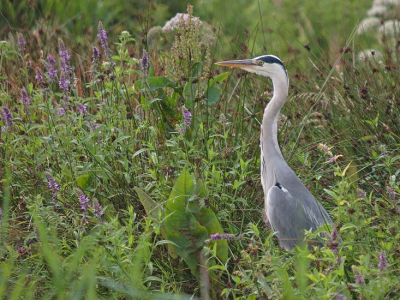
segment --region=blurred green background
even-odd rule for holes
[[[27,32],[36,28],[39,32],[50,26],[58,31],[71,33],[71,43],[79,43],[80,39],[87,40],[89,36],[95,37],[97,23],[101,19],[110,36],[115,37],[123,30],[128,30],[134,37],[145,36],[152,26],[161,26],[178,12],[185,12],[188,3],[194,6],[194,15],[199,17],[204,22],[209,23],[218,37],[218,55],[224,56],[234,53],[240,55],[248,49],[252,55],[271,53],[288,58],[287,54],[294,55],[300,51],[305,51],[304,46],[309,45],[313,54],[320,57],[323,52],[325,57],[331,58],[333,53],[343,46],[359,20],[365,16],[365,12],[371,5],[372,0],[336,1],[322,0],[318,1],[308,0],[297,1],[289,0],[245,0],[233,1],[215,0],[179,1],[175,0],[165,1],[147,1],[143,0],[129,1],[122,0],[106,1],[91,0],[83,1],[49,0],[25,0],[19,1],[1,0],[0,35],[3,40],[11,32]]]

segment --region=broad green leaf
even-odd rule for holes
[[[159,220],[159,219],[164,217],[165,215],[165,209],[158,203],[149,197],[143,190],[138,187],[134,187],[134,189],[138,195],[139,199],[139,200],[142,204],[145,210],[147,215],[152,217],[155,220]],[[169,253],[170,257],[177,258],[178,256],[172,245],[173,243],[169,241],[167,241],[167,246]],[[166,231],[165,226],[162,222],[160,226],[160,231],[163,238],[165,239],[166,237]],[[162,241],[157,243],[157,245],[161,244]]]
[[[188,81],[185,85],[184,89],[183,90],[183,96],[185,100],[184,99],[186,108],[192,108],[193,106],[193,96],[192,85],[192,81]]]
[[[91,182],[92,181],[92,177],[90,173],[89,173],[79,176],[76,180],[77,184],[81,189],[85,189]]]
[[[209,236],[210,235],[217,233],[223,234],[223,228],[214,212],[208,208],[203,206],[200,210],[200,216],[199,220],[200,224],[206,228]],[[227,240],[218,240],[210,244],[211,248],[215,242],[217,245],[217,256],[221,261],[225,263],[228,258],[228,245]]]
[[[199,278],[199,266],[201,262],[201,252],[204,246],[204,242],[208,237],[207,229],[203,226],[201,226],[192,213],[188,209],[188,203],[190,196],[194,195],[195,187],[194,182],[192,177],[185,168],[177,180],[173,188],[166,206],[166,218],[165,223],[167,239],[177,245],[175,248],[176,252],[182,257],[191,270],[192,274]]]
[[[231,72],[225,72],[223,73],[222,73],[218,75],[213,78],[213,81],[216,82],[220,83],[226,80],[228,77],[230,73]]]
[[[148,84],[149,89],[152,91],[169,86],[171,87],[175,87],[175,83],[166,77],[148,77],[147,79],[147,83],[144,82],[139,80],[135,82],[135,86],[136,86],[140,89],[142,89],[146,87]]]
[[[206,92],[207,100],[207,104],[210,105],[215,103],[219,100],[222,93],[222,90],[218,87],[216,85],[212,80],[210,80],[210,84]]]
[[[161,205],[149,197],[143,190],[138,187],[134,187],[134,189],[138,195],[139,199],[145,210],[147,215],[153,217],[154,219],[158,219],[159,214],[159,210],[161,210],[164,215],[165,212]]]

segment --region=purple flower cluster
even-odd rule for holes
[[[44,77],[42,71],[37,66],[36,71],[36,73],[35,78],[41,88],[46,89],[47,89],[47,85],[45,81],[44,82]]]
[[[61,108],[57,110],[56,114],[59,115],[64,115],[65,114],[65,110],[62,108]]]
[[[89,205],[90,199],[88,197],[83,194],[83,192],[80,192],[79,197],[79,201],[81,205],[81,211],[82,209],[85,213],[90,207],[90,203]]]
[[[93,46],[92,49],[92,59],[91,70],[92,82],[95,83],[100,81],[100,79],[96,76],[98,72],[98,68],[100,59],[100,52],[98,48]]]
[[[92,48],[92,63],[93,65],[97,65],[100,59],[100,52],[98,48],[94,46]]]
[[[189,110],[185,108],[183,113],[184,121],[184,126],[186,126],[182,128],[181,131],[183,133],[187,130],[184,128],[191,125],[192,117],[192,115]]]
[[[333,253],[337,254],[338,253],[338,249],[339,241],[338,243],[339,235],[336,227],[335,226],[332,230],[330,239],[328,245],[328,246]]]
[[[61,72],[59,82],[60,89],[64,92],[66,98],[68,98],[68,95],[70,84],[72,80],[72,72],[69,61],[70,60],[70,56],[68,51],[65,47],[64,43],[60,40],[59,41],[59,48],[60,62],[60,66]]]
[[[107,33],[105,29],[104,30],[103,25],[101,21],[99,21],[98,28],[98,32],[97,37],[100,39],[101,45],[104,51],[105,55],[108,61],[111,57],[111,52],[109,48],[108,43]]]
[[[69,62],[71,57],[70,57],[69,53],[64,44],[60,39],[59,43],[59,47],[60,63],[60,67],[61,71],[66,73],[70,72],[70,66]]]
[[[355,274],[355,281],[356,285],[358,283],[364,283],[365,281],[364,277],[362,275],[358,270]]]
[[[48,55],[47,58],[47,64],[46,69],[48,73],[50,83],[52,83],[57,76],[58,71],[55,68],[56,61],[52,55]]]
[[[359,188],[357,189],[358,197],[358,198],[362,198],[365,199],[366,197],[366,192],[363,190]]]
[[[338,300],[347,300],[347,297],[344,295],[339,293],[339,294],[336,295],[335,299]]]
[[[68,78],[65,73],[61,73],[59,82],[59,86],[62,91],[66,94],[68,93],[70,84],[70,80]]]
[[[2,131],[3,131],[12,126],[13,124],[12,114],[8,108],[4,106],[2,110],[2,118],[4,122],[5,125],[2,127]]]
[[[30,106],[31,104],[31,100],[25,88],[24,87],[21,91],[21,100],[24,106]]]
[[[90,200],[83,192],[79,190],[78,192],[79,202],[81,206],[81,209],[83,213],[83,221],[86,225],[88,223],[87,218],[87,217],[89,213],[89,209],[91,208],[93,209],[93,213],[96,218],[98,218],[104,215],[103,207],[98,203],[97,199],[93,199],[93,206],[90,205]]]
[[[210,236],[210,241],[223,240],[230,240],[235,239],[235,235],[233,234],[222,234],[216,233],[211,235]]]
[[[96,201],[94,201],[93,214],[94,212],[95,217],[102,217],[100,216],[104,215],[103,207]]]
[[[329,160],[328,159],[329,163],[333,163],[334,162],[339,158],[343,156],[344,155],[336,155],[332,156]]]
[[[396,199],[396,190],[389,186],[387,186],[386,189],[387,194],[388,194],[392,201],[395,201]]]
[[[149,56],[146,50],[143,50],[143,54],[141,59],[139,60],[141,68],[143,78],[147,78],[148,77],[149,63]]]
[[[54,178],[50,173],[47,173],[45,174],[47,179],[49,188],[51,189],[53,193],[53,198],[52,196],[53,203],[56,203],[57,201],[58,192],[60,191],[59,185],[58,184]]]
[[[1,208],[0,209],[0,218],[3,214],[3,212]]]
[[[272,228],[272,227],[267,216],[265,214],[263,218],[267,231],[268,230],[269,232]]]
[[[87,108],[84,104],[78,103],[77,107],[80,114],[84,116],[88,114]]]
[[[22,34],[18,33],[17,45],[18,45],[19,52],[24,53],[25,51],[26,42]]]
[[[379,255],[379,259],[378,266],[381,271],[383,271],[389,267],[389,265],[386,258],[386,254],[387,253],[383,252]]]

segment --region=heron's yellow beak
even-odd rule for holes
[[[258,61],[254,59],[248,59],[244,60],[235,60],[219,62],[215,63],[217,65],[221,66],[225,66],[233,68],[238,68],[251,69],[257,66],[259,66]]]

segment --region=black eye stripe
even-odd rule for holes
[[[256,59],[265,63],[274,64],[274,63],[280,65],[284,70],[287,75],[286,67],[285,69],[285,67],[281,60],[273,56],[268,55],[264,55],[264,56],[259,57]]]
[[[266,56],[262,56],[256,59],[259,60],[260,60],[266,63],[271,63],[269,64],[275,63],[281,65],[283,68],[284,66],[281,60],[280,60],[275,57],[268,55],[264,55]]]

